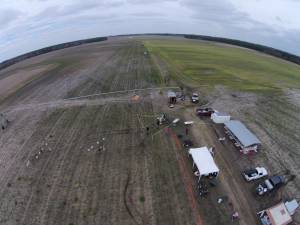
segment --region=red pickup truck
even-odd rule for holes
[[[214,110],[211,108],[197,108],[196,111],[196,115],[201,116],[211,116],[212,113],[214,113]]]

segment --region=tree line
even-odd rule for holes
[[[300,57],[296,55],[266,46],[247,42],[233,39],[223,38],[219,37],[215,37],[200,35],[184,35],[185,38],[202,40],[211,41],[229,44],[238,46],[243,47],[261,52],[270,55],[286,60],[293,62],[297,64],[300,64]]]
[[[142,34],[134,34],[116,35],[115,37],[130,36],[143,36],[147,35],[158,36],[178,36],[183,37],[189,39],[193,39],[209,41],[224,43],[238,46],[243,47],[261,52],[270,55],[292,62],[300,65],[300,57],[296,55],[283,51],[277,49],[262,45],[228,38],[216,37],[202,35],[182,34],[160,33],[146,33]],[[107,37],[96,37],[98,38],[93,38],[64,43],[44,48],[27,53],[8,60],[4,61],[0,64],[0,70],[5,68],[16,63],[32,57],[36,56],[57,50],[63,49],[88,43],[98,42],[107,40]],[[111,36],[109,37],[113,37],[115,36]]]
[[[75,46],[78,46],[84,44],[98,42],[107,40],[107,37],[96,37],[98,38],[93,38],[81,40],[70,42],[59,44],[47,47],[24,54],[21,55],[8,60],[4,61],[0,63],[0,70],[1,70],[12,65],[16,63],[24,60],[30,58],[43,54],[58,50]]]

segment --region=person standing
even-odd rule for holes
[[[232,221],[240,219],[239,218],[239,213],[238,212],[234,212],[232,215]]]

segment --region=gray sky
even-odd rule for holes
[[[188,33],[227,37],[263,44],[300,55],[300,0],[1,0],[0,11],[0,61],[37,49],[55,44],[81,39],[99,36],[133,33],[157,32],[170,33]]]

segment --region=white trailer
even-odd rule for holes
[[[230,121],[230,117],[231,119],[230,115],[224,112],[216,112],[218,111],[214,112],[211,116],[211,120],[212,118],[213,122],[218,124],[228,122],[226,121]]]

